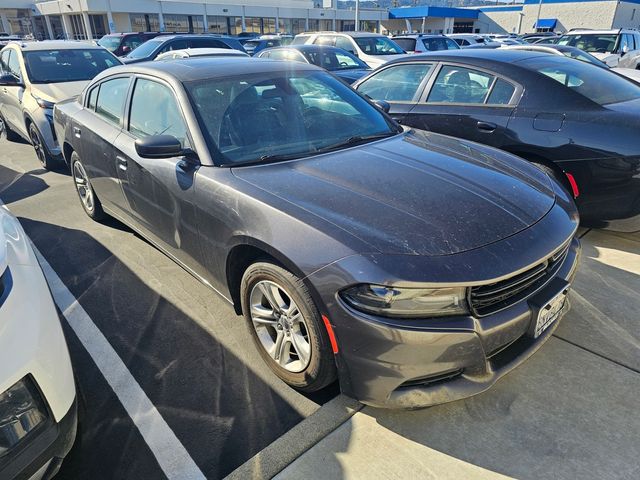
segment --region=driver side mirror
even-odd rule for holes
[[[122,52],[123,54],[127,54],[131,52],[132,50],[130,46],[123,46],[122,48]]]
[[[621,54],[624,55],[629,52],[629,47],[628,45],[624,45],[622,48],[622,50]]]
[[[0,86],[22,86],[22,82],[15,77],[15,76],[11,74],[3,73],[0,77]]]
[[[373,100],[374,105],[386,113],[389,113],[390,109],[391,108],[389,103],[383,100]]]
[[[153,135],[137,139],[135,142],[135,148],[138,155],[143,158],[154,158],[156,159],[178,157],[184,155],[185,151],[182,146],[181,142],[175,137],[171,135]]]

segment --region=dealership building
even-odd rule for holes
[[[1,0],[0,5],[0,32],[34,36],[40,38],[96,39],[109,32],[148,31],[202,32],[236,35],[242,32],[264,33],[299,33],[303,31],[349,31],[355,29],[355,10],[336,8],[336,0],[241,0],[233,5],[222,0],[42,0]],[[359,30],[390,32],[460,33],[465,32],[490,33],[549,31],[561,32],[576,28],[608,29],[615,28],[640,28],[640,0],[524,0],[524,3],[462,8],[424,6],[383,9],[361,9]]]

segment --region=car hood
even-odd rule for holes
[[[55,103],[77,96],[80,94],[89,81],[77,81],[75,82],[68,82],[44,84],[33,84],[31,90],[34,95],[48,101]]]
[[[346,69],[344,70],[340,70],[332,71],[332,73],[345,81],[350,84],[361,78],[372,71],[368,69]]]
[[[392,138],[328,154],[276,164],[233,168],[234,176],[317,216],[360,239],[379,252],[427,255],[448,255],[476,248],[509,237],[535,223],[553,207],[555,198],[549,179],[543,172],[517,157],[483,146],[427,132],[412,131]]]

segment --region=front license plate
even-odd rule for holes
[[[566,288],[539,310],[534,334],[534,338],[539,337],[559,316],[564,306],[569,288]]]

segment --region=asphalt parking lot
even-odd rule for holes
[[[112,359],[72,323],[64,323],[81,397],[80,436],[57,478],[179,478],[185,457],[195,464],[190,471],[215,479],[233,473],[234,478],[269,477],[278,473],[280,478],[495,478],[501,475],[526,479],[557,478],[640,479],[638,444],[640,433],[640,235],[583,230],[583,260],[571,294],[572,308],[550,341],[531,359],[499,382],[492,390],[470,399],[418,411],[385,411],[343,403],[335,386],[312,397],[301,396],[274,377],[249,342],[244,323],[225,302],[133,232],[116,221],[98,225],[83,214],[68,174],[41,170],[30,145],[0,140],[0,198],[20,220],[32,241],[61,282],[51,290],[67,289],[113,350],[127,375],[113,377]],[[168,462],[162,455],[177,445],[186,453]],[[169,428],[147,430],[145,426],[158,421]],[[122,384],[133,381],[140,389],[128,390]]]

